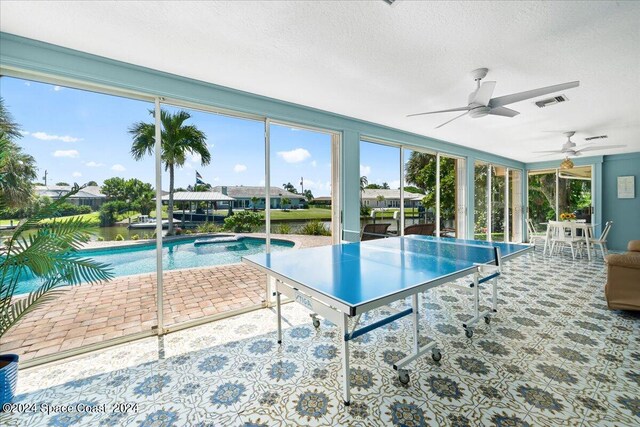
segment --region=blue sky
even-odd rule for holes
[[[36,159],[40,181],[47,169],[49,185],[60,181],[83,183],[93,180],[101,184],[105,179],[115,176],[130,178],[134,177],[153,184],[155,180],[153,158],[149,157],[137,162],[130,156],[131,136],[127,131],[133,123],[143,121],[151,123],[153,119],[149,112],[154,105],[146,102],[7,77],[1,77],[0,92],[8,109],[23,131],[23,137],[18,141],[22,148]],[[214,185],[264,185],[264,152],[263,123],[186,109],[193,116],[189,121],[205,133],[212,157],[211,165],[201,166],[199,158],[190,157],[183,167],[176,171],[176,187],[184,187],[195,182],[195,170],[199,171],[204,181]],[[328,196],[330,192],[330,135],[277,125],[271,125],[271,184],[278,187],[289,181],[300,190],[300,178],[304,176],[304,188],[312,190],[315,196]],[[361,143],[361,175],[366,175],[371,183],[388,182],[393,189],[399,187],[400,175],[397,167],[399,149],[375,144]],[[163,173],[163,188],[168,190],[168,173]],[[169,111],[178,111],[176,107],[165,105]]]

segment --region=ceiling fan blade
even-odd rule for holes
[[[491,99],[491,95],[492,95],[496,85],[496,81],[488,81],[484,82],[476,92],[473,98],[470,102],[470,104],[478,104],[483,106],[487,106]]]
[[[548,150],[544,151],[535,151],[532,153],[559,153],[557,154],[563,153],[563,151],[557,150]]]
[[[489,104],[492,108],[502,106],[548,94],[579,86],[579,81],[570,82],[546,87],[531,90],[499,97],[490,100]]]
[[[506,108],[508,107],[495,107],[490,110],[489,114],[492,115],[496,115],[508,117],[513,117],[521,113],[512,109]]]
[[[467,112],[470,108],[467,106],[463,107],[461,107],[443,110],[427,112],[411,114],[407,115],[407,117],[408,117],[431,114],[447,112],[465,111]]]
[[[585,147],[575,150],[577,152],[589,151],[604,150],[612,148],[622,148],[627,146],[625,145],[608,145],[606,146],[589,146]]]
[[[436,127],[435,129],[437,129],[459,118],[467,114],[468,112],[469,111],[465,111],[465,112],[460,115],[459,115],[448,121]]]

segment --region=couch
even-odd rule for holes
[[[607,267],[607,282],[605,288],[605,294],[609,309],[632,310],[640,310],[640,240],[633,240],[628,243],[628,252],[621,254],[611,254],[606,256],[605,260]]]

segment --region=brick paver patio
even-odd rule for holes
[[[132,276],[119,277],[105,284],[85,285],[70,288],[59,297],[43,305],[29,314],[4,336],[0,345],[0,353],[18,353],[23,361],[120,337],[149,330],[156,325],[156,273],[149,273]],[[243,264],[231,264],[220,266],[172,271],[163,273],[164,293],[164,321],[166,326],[217,314],[262,304],[265,296],[266,275],[251,267]],[[285,238],[296,242],[296,248],[331,244],[329,237],[290,235]]]

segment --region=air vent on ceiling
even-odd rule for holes
[[[556,104],[562,102],[568,101],[568,98],[563,94],[564,95],[559,95],[548,99],[537,101],[535,103],[539,108],[543,108],[550,105]]]
[[[599,136],[588,137],[584,139],[587,141],[589,141],[597,139],[604,139],[608,138],[608,135],[601,135]]]
[[[382,0],[384,1],[390,5],[391,5],[397,0]]]

